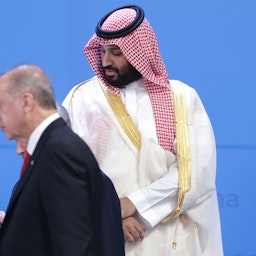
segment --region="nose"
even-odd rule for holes
[[[104,67],[111,66],[112,64],[112,59],[111,54],[107,51],[103,52],[102,52],[101,56],[102,66]]]

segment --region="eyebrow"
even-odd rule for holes
[[[110,47],[109,49],[114,50],[118,49],[116,50],[122,50],[118,47],[112,46],[114,47]]]
[[[116,46],[112,45],[114,46],[109,46],[108,49],[111,50],[120,50],[121,51],[120,47]],[[105,46],[101,45],[100,44],[100,48],[103,49],[105,49],[103,47]]]

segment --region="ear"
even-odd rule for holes
[[[23,96],[23,108],[25,113],[28,113],[32,111],[35,101],[33,95],[30,93],[24,93]]]

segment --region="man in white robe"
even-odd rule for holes
[[[215,140],[210,121],[198,95],[194,89],[179,81],[169,80],[165,66],[159,52],[157,40],[152,28],[144,16],[144,12],[139,6],[125,6],[110,12],[98,24],[95,33],[85,47],[85,53],[94,71],[96,76],[74,87],[68,94],[63,103],[69,112],[73,130],[85,140],[95,155],[101,168],[112,180],[120,199],[122,211],[123,229],[126,242],[125,246],[126,256],[165,256],[169,255],[218,256],[223,255],[220,221],[215,183],[216,167],[216,155]]]

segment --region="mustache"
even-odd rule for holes
[[[118,72],[118,69],[111,66],[105,66],[107,67],[103,67],[104,72],[105,70],[109,70],[113,71]]]

